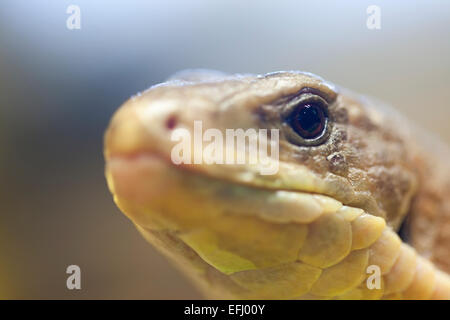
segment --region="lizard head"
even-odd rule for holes
[[[267,268],[300,260],[313,268],[324,268],[344,259],[352,249],[352,239],[344,225],[363,213],[371,216],[379,233],[387,224],[394,228],[398,227],[407,211],[416,187],[416,178],[410,166],[411,156],[404,133],[400,133],[392,114],[378,112],[375,104],[341,89],[312,74],[297,72],[278,72],[261,76],[249,75],[230,75],[201,71],[181,74],[164,83],[153,87],[129,99],[115,114],[105,135],[106,174],[109,186],[118,205],[152,243],[162,248],[177,261],[181,255],[205,273],[204,262],[225,275]],[[233,160],[243,153],[249,158],[250,148],[239,148],[237,144],[225,146],[218,158],[217,149],[211,153],[211,145],[221,148],[230,130],[263,132],[269,135],[270,147],[277,150],[276,157],[266,157],[266,162],[245,163],[210,161],[212,156],[223,160],[229,150],[234,152]],[[308,238],[312,233],[308,226],[327,214],[346,211],[341,221],[330,222],[315,237],[333,237],[328,246],[315,239],[308,248]],[[269,174],[261,174],[264,168],[271,165],[277,169]],[[312,279],[317,269],[301,270]],[[191,160],[174,163],[174,154]],[[194,157],[200,151],[203,155],[198,162]]]

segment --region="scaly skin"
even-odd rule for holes
[[[316,299],[450,299],[449,256],[450,207],[448,201],[450,182],[447,155],[435,156],[419,146],[416,132],[391,110],[335,87],[312,74],[296,72],[280,72],[261,76],[224,74],[200,71],[180,74],[175,78],[131,98],[115,114],[105,135],[106,178],[116,204],[129,217],[146,239],[173,261],[211,298]],[[216,128],[224,134],[226,129],[280,129],[279,171],[273,175],[260,175],[260,164],[215,164],[175,165],[171,160],[171,150],[177,142],[170,139],[173,129],[184,128],[193,134],[194,120],[202,120],[203,129]],[[288,105],[302,94],[318,95],[328,103],[330,129],[328,138],[319,145],[293,144],[280,116]],[[369,289],[366,281],[371,274],[367,268],[374,265],[381,271],[380,289]],[[396,232],[407,216],[408,240],[415,248],[403,242]]]

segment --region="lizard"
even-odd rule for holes
[[[448,147],[407,120],[395,110],[378,101],[337,86],[311,73],[295,71],[280,71],[263,75],[233,74],[204,70],[181,71],[168,80],[130,98],[114,113],[104,137],[105,176],[115,202],[143,236],[192,280],[207,298],[218,299],[450,299],[450,154]],[[203,128],[225,134],[228,129],[277,129],[279,154],[276,163],[279,169],[275,174],[261,175],[261,164],[186,163],[174,164],[171,156],[176,143],[172,136],[177,129],[194,135],[194,121],[202,121]]]

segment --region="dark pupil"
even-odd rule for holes
[[[319,136],[322,132],[325,126],[325,116],[322,108],[315,104],[306,104],[300,106],[294,114],[291,123],[292,126],[295,131],[304,138],[311,139]]]

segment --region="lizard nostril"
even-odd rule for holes
[[[166,121],[166,128],[170,130],[174,129],[177,124],[177,120],[176,116],[172,115],[168,117]]]

